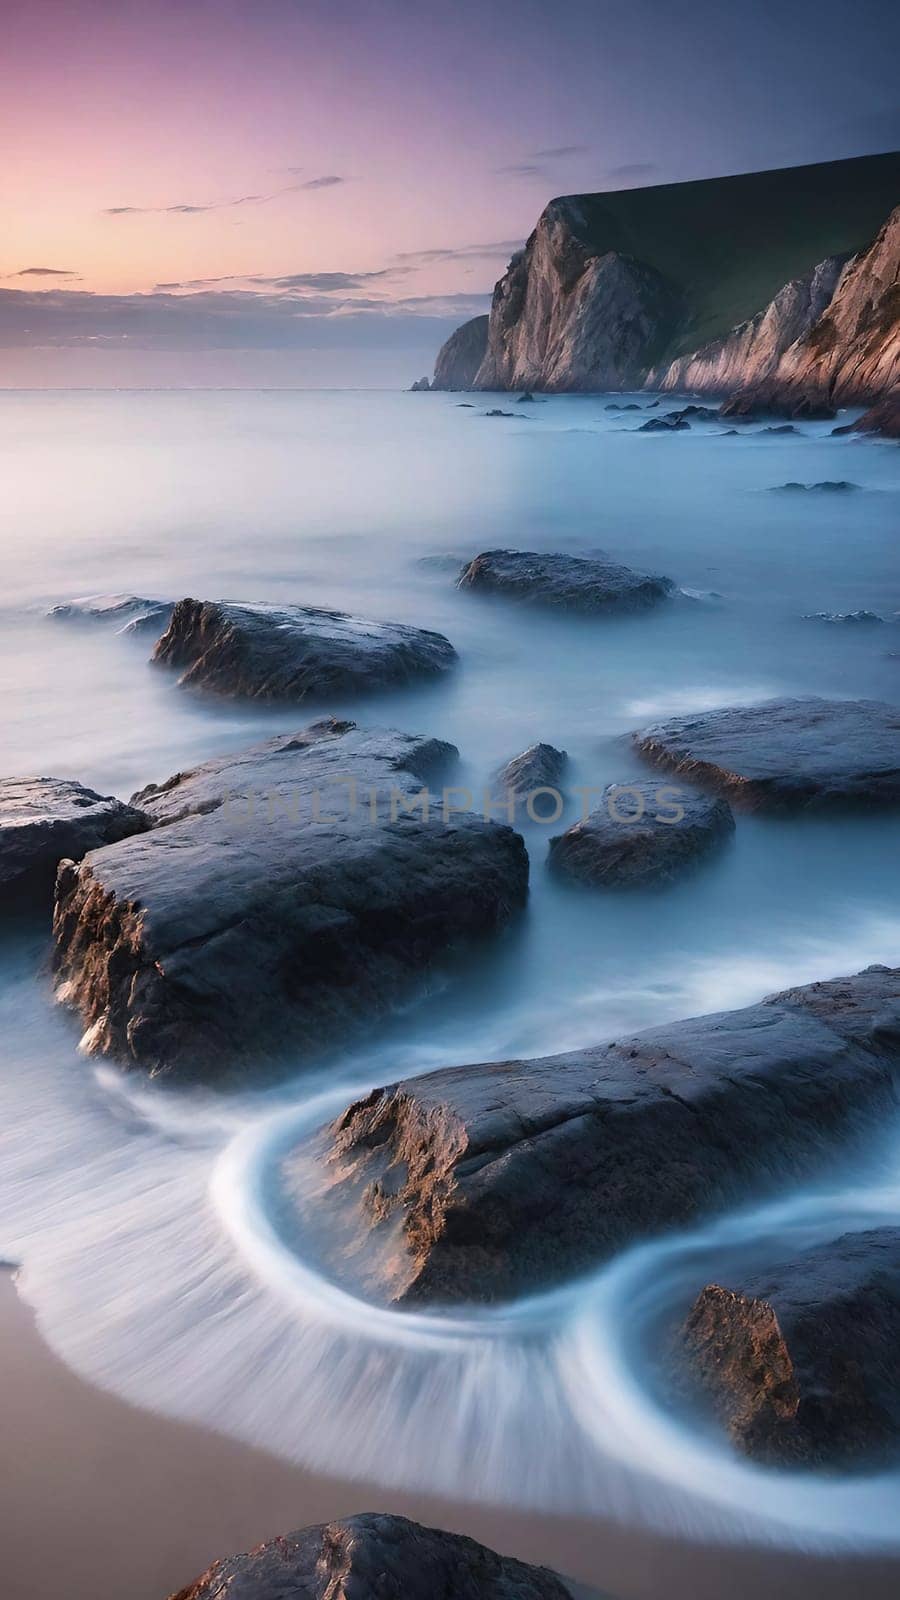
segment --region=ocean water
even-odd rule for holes
[[[3,772],[64,775],[121,795],[210,756],[299,726],[324,711],[450,739],[461,750],[460,782],[478,796],[494,767],[539,738],[569,751],[572,783],[596,785],[639,773],[627,734],[664,714],[797,692],[900,701],[900,451],[875,439],[830,437],[830,424],[801,424],[793,436],[708,423],[671,437],[636,434],[639,414],[608,411],[605,397],[557,397],[520,408],[507,397],[283,392],[0,394],[0,544],[5,556],[0,612]],[[286,1139],[327,1119],[360,1090],[445,1064],[565,1050],[683,1015],[745,1004],[786,986],[900,956],[900,826],[895,816],[820,820],[740,819],[734,841],[701,872],[661,893],[585,895],[546,876],[547,827],[527,828],[533,889],[522,925],[339,1059],[264,1092],[178,1094],[79,1055],[76,1023],[52,1003],[42,923],[0,923],[0,1023],[7,1061],[0,1081],[0,1255],[22,1262],[21,1284],[49,1341],[75,1369],[137,1402],[203,1422],[329,1472],[406,1482],[456,1497],[606,1513],[710,1537],[829,1543],[893,1540],[896,1475],[818,1481],[753,1469],[694,1419],[670,1413],[655,1388],[651,1342],[659,1319],[749,1250],[830,1236],[861,1218],[900,1216],[900,1121],[801,1190],[761,1185],[748,1208],[626,1253],[587,1279],[499,1310],[442,1317],[382,1312],[357,1300],[283,1242],[266,1207],[267,1177]],[[460,651],[459,671],[441,683],[302,710],[261,711],[193,698],[147,661],[153,636],[120,636],[109,625],[48,620],[48,606],[93,592],[317,603],[440,629]],[[454,562],[496,545],[610,555],[673,578],[685,593],[645,616],[598,622],[527,612],[454,589]],[[883,624],[826,625],[805,613],[875,610]],[[860,487],[843,493],[778,492],[783,483],[845,479]],[[487,419],[492,403],[525,415]]]

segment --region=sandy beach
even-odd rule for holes
[[[470,1535],[510,1555],[555,1567],[573,1579],[576,1594],[584,1596],[583,1584],[635,1600],[743,1600],[844,1600],[848,1592],[864,1593],[867,1600],[893,1600],[900,1580],[900,1562],[880,1559],[821,1559],[795,1553],[692,1545],[598,1521],[569,1520],[456,1504],[315,1476],[221,1436],[139,1410],[87,1384],[63,1365],[44,1343],[10,1273],[0,1273],[0,1369],[3,1375],[4,1445],[0,1477],[0,1532],[4,1600],[152,1600],[164,1600],[222,1554],[250,1547],[280,1532],[365,1510],[390,1511]]]

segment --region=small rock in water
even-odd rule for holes
[[[522,414],[520,414],[498,408],[494,408],[485,412],[484,416],[490,418],[514,418]]]
[[[430,391],[431,385],[429,378],[426,376],[413,382],[411,386],[410,392],[421,392]]]
[[[310,697],[368,691],[436,676],[450,670],[457,662],[456,652],[445,636],[404,624],[368,620],[334,611],[296,605],[243,604],[183,599],[175,606],[167,632],[157,642],[152,661],[181,669],[180,685],[231,696],[263,700],[300,702]]]
[[[780,425],[768,426],[760,430],[762,435],[781,435],[796,434],[798,431],[793,424],[782,424]]]
[[[46,614],[53,620],[102,622],[112,625],[117,633],[136,633],[154,629],[160,634],[167,626],[174,608],[174,602],[119,594],[101,595],[82,597],[54,605]]]
[[[507,550],[492,550],[481,553],[466,567],[459,580],[459,587],[497,594],[524,601],[598,615],[647,609],[668,598],[676,587],[670,579],[636,572],[605,557],[590,559],[565,555]]]
[[[885,619],[880,615],[870,610],[859,610],[851,613],[829,613],[825,612],[804,614],[801,620],[815,620],[831,624],[852,625],[863,625],[884,623]]]
[[[517,403],[535,403],[535,396],[529,392],[525,392],[518,397]]]
[[[742,1279],[707,1285],[694,1303],[675,1350],[675,1370],[708,1396],[736,1446],[759,1462],[782,1466],[878,1466],[900,1453],[900,1381],[895,1354],[900,1343],[900,1228],[884,1227],[845,1235]]]
[[[665,780],[639,780],[606,786],[600,806],[587,817],[550,841],[548,864],[558,876],[596,888],[620,889],[667,882],[685,873],[728,839],[736,826],[729,804],[722,798],[711,798]]]
[[[798,481],[790,481],[774,487],[773,492],[784,491],[829,492],[846,492],[860,489],[860,485],[847,480],[826,480],[806,485]]]
[[[669,433],[675,431],[689,431],[691,425],[686,418],[674,415],[670,418],[662,417],[649,419],[638,427],[635,431],[658,433]]]
[[[528,802],[542,790],[558,797],[560,812],[563,808],[559,788],[568,759],[567,753],[546,743],[536,743],[506,763],[495,776],[493,790],[499,795],[508,795]],[[536,797],[529,807],[529,815],[533,812],[532,820],[542,820],[549,807],[545,803],[542,808]],[[539,802],[545,802],[549,795],[541,793]]]
[[[90,851],[147,829],[151,824],[144,812],[111,796],[102,796],[74,781],[47,777],[25,777],[0,780],[0,902],[13,893],[17,899],[49,896],[60,860],[79,860]]]

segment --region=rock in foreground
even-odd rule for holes
[[[692,867],[723,843],[734,831],[734,818],[727,802],[659,779],[607,786],[598,809],[550,841],[548,862],[553,871],[562,877],[594,887],[616,888],[639,887],[671,880]]]
[[[464,570],[458,581],[458,586],[547,606],[600,615],[648,609],[668,597],[675,590],[671,579],[636,572],[607,558],[590,559],[560,554],[547,554],[506,550],[491,550],[478,555]]]
[[[697,1298],[683,1330],[681,1356],[697,1386],[709,1396],[735,1443],[747,1454],[765,1463],[791,1466],[877,1464],[900,1450],[900,1373],[896,1362],[900,1337],[900,1229],[887,1227],[846,1235],[757,1274],[736,1288],[709,1284]]]
[[[187,598],[177,602],[168,628],[156,645],[153,661],[181,669],[180,684],[225,695],[271,701],[302,701],[310,697],[374,690],[438,675],[456,665],[456,652],[444,636],[404,624],[373,621],[315,607],[203,602]]]
[[[725,794],[736,806],[778,812],[825,809],[850,804],[878,806],[900,802],[900,709],[875,701],[833,701],[812,697],[769,701],[677,717],[647,728],[633,737],[638,751],[655,765]]]
[[[102,796],[74,781],[45,777],[26,777],[0,780],[0,895],[49,895],[61,859],[80,859],[89,851],[145,830],[150,825],[143,812],[113,797]]]
[[[567,753],[547,743],[539,742],[528,748],[505,764],[497,773],[494,780],[494,791],[500,795],[506,795],[525,800],[540,789],[558,790],[568,761]]]
[[[326,721],[184,773],[136,797],[157,824],[152,831],[89,855],[80,868],[65,864],[58,879],[54,929],[60,996],[79,1012],[86,1026],[85,1048],[157,1072],[212,1079],[290,1050],[292,1059],[310,1058],[362,1025],[369,1027],[410,992],[451,949],[498,930],[524,905],[529,867],[522,839],[513,830],[468,814],[443,814],[438,800],[423,817],[425,784],[455,749],[438,741]]]
[[[420,1525],[399,1516],[367,1513],[279,1537],[250,1552],[215,1562],[197,1581],[169,1600],[248,1600],[530,1600],[570,1600],[570,1591],[551,1571],[500,1556],[471,1539]]]
[[[375,1090],[288,1157],[284,1181],[290,1186],[290,1161],[314,1163],[321,1180],[316,1200],[317,1224],[337,1241],[326,1262],[337,1278],[349,1276],[347,1240],[365,1266],[366,1293],[397,1304],[499,1301],[567,1279],[631,1242],[728,1205],[782,1174],[812,1171],[828,1157],[836,1140],[893,1111],[900,1074],[900,971],[878,967],[858,975],[793,989],[745,1009],[676,1022],[614,1043],[543,1059],[454,1067]]]

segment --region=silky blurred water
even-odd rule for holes
[[[461,750],[460,782],[478,792],[496,766],[538,738],[569,750],[572,784],[599,784],[638,772],[626,734],[665,713],[799,692],[900,701],[900,451],[870,438],[831,438],[831,424],[803,424],[789,437],[709,423],[670,437],[635,433],[639,414],[607,411],[604,397],[559,397],[522,408],[509,398],[328,392],[0,394],[0,540],[5,556],[0,631],[4,773],[65,775],[122,795],[211,755],[298,726],[322,710],[451,739]],[[504,1313],[449,1324],[361,1307],[287,1252],[266,1219],[263,1175],[285,1128],[314,1125],[371,1085],[450,1063],[570,1049],[677,1016],[748,1003],[781,986],[899,959],[900,827],[895,817],[834,819],[740,819],[734,842],[702,872],[660,893],[590,896],[550,882],[543,870],[549,828],[528,827],[532,896],[521,926],[343,1058],[271,1092],[228,1099],[159,1091],[78,1056],[75,1024],[51,1005],[41,924],[0,927],[0,1013],[7,1060],[0,1084],[0,1253],[24,1262],[23,1286],[51,1343],[81,1372],[146,1405],[204,1421],[330,1471],[385,1476],[456,1495],[607,1512],[714,1536],[872,1541],[892,1536],[884,1508],[898,1483],[870,1479],[830,1498],[730,1459],[724,1446],[666,1415],[619,1345],[647,1299],[705,1282],[706,1227],[738,1248],[764,1226],[753,1211],[637,1250],[585,1283]],[[118,636],[109,626],[47,620],[48,605],[97,591],[323,604],[440,629],[458,647],[459,671],[438,685],[296,710],[262,711],[193,699],[147,662],[153,636]],[[643,616],[605,622],[547,616],[455,591],[452,562],[499,545],[585,554],[600,547],[630,565],[667,574],[691,594]],[[812,1210],[820,1228],[856,1208],[896,1217],[895,1145],[888,1140],[833,1177],[840,1193],[759,1194],[759,1207],[786,1206],[775,1232]],[[877,611],[883,625],[831,625],[802,619],[807,612]],[[773,492],[780,483],[845,479],[860,487],[844,493]],[[495,403],[526,416],[486,418]]]

